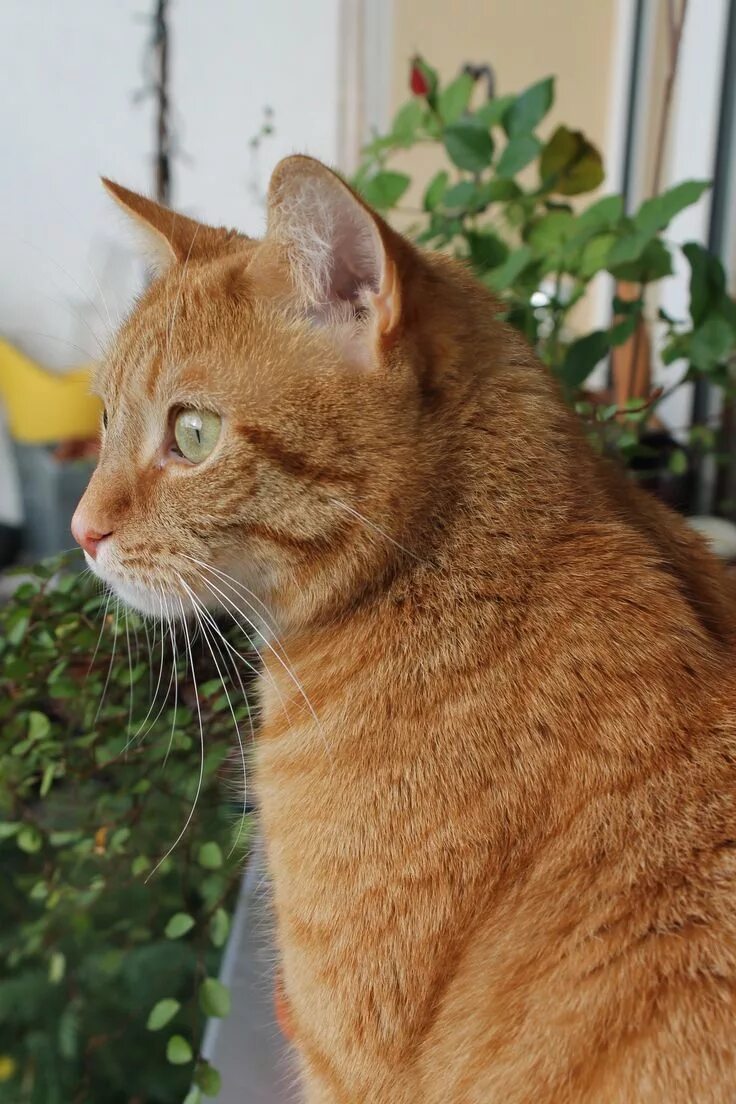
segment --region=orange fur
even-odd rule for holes
[[[288,1023],[309,1104],[721,1104],[736,1099],[736,830],[734,648],[736,605],[722,570],[683,522],[635,489],[590,450],[554,383],[519,336],[497,320],[492,297],[456,262],[414,250],[314,161],[291,157],[276,172],[264,242],[210,230],[169,241],[170,266],[145,294],[116,340],[98,381],[110,414],[107,440],[79,517],[108,538],[95,566],[128,599],[145,608],[189,602],[178,578],[213,605],[204,576],[239,603],[267,602],[279,629],[265,658],[256,779],[274,891]],[[172,461],[163,446],[172,407],[201,405],[223,415],[223,435],[212,457],[196,468]],[[161,243],[170,222],[154,204],[109,186]],[[256,598],[224,589],[187,557],[209,563],[239,580]]]

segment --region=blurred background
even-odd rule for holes
[[[52,373],[81,368],[94,359],[146,276],[128,228],[97,182],[102,173],[200,218],[259,234],[264,224],[263,198],[270,171],[281,156],[295,150],[312,153],[351,175],[359,168],[370,137],[388,133],[397,109],[408,100],[411,59],[420,55],[447,83],[468,65],[487,74],[491,93],[517,93],[553,74],[556,97],[538,131],[545,138],[562,122],[582,133],[600,151],[606,174],[600,193],[621,193],[629,214],[647,197],[684,179],[711,180],[714,186],[675,218],[667,234],[672,243],[695,241],[711,247],[732,274],[736,255],[734,160],[734,5],[732,0],[559,0],[552,5],[536,0],[309,0],[275,0],[264,6],[245,0],[173,0],[103,3],[86,0],[5,0],[0,17],[0,131],[3,143],[0,227],[4,263],[0,286],[0,379],[6,423],[0,431],[0,511],[5,559],[21,549],[16,529],[26,520],[26,552],[35,555],[66,545],[66,516],[80,479],[48,468],[49,457],[22,447],[81,438],[94,409],[55,427],[38,409],[27,415],[23,404],[43,404],[44,391],[15,351]],[[718,474],[703,458],[693,463],[684,506],[691,512],[732,512],[731,476],[722,461]],[[662,402],[658,419],[679,432],[714,415],[707,382],[689,382]],[[569,318],[568,337],[610,323],[612,274],[605,273],[586,288],[583,305]],[[406,200],[416,202],[440,161],[441,144],[418,142],[400,154],[400,169],[412,179]],[[656,308],[677,319],[688,306],[688,272],[683,256],[673,257],[673,274],[656,289]],[[679,373],[678,361],[664,368],[655,343],[646,365],[656,385],[668,389]],[[75,374],[66,392],[50,390],[64,409],[81,400],[85,375]],[[85,446],[77,444],[55,455],[54,464],[75,462]],[[591,380],[604,384],[611,357]],[[51,499],[58,493],[64,504],[57,520]],[[718,448],[731,450],[731,432]]]
[[[175,638],[121,612],[85,581],[33,563],[70,546],[69,520],[95,462],[100,408],[88,392],[90,370],[148,277],[129,225],[98,183],[103,174],[198,219],[262,234],[269,173],[282,156],[300,150],[336,166],[387,218],[427,248],[453,251],[499,296],[506,319],[526,335],[587,427],[593,444],[703,529],[723,557],[736,561],[736,306],[736,0],[95,0],[1,0],[0,19],[0,569],[21,563],[26,582],[0,573],[0,833],[0,1104],[174,1104],[216,1097],[224,1104],[287,1101],[291,1075],[273,1004],[273,956],[258,890],[264,885],[256,846],[241,884],[250,820],[221,781],[237,724],[250,724],[248,674],[232,711],[215,663],[197,683]],[[208,725],[207,773],[196,816],[179,839],[198,769],[198,714]],[[159,760],[167,741],[172,759],[164,782]],[[174,839],[174,854],[155,865]]]

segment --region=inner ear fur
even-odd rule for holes
[[[305,301],[317,310],[326,311],[349,305],[355,310],[370,310],[379,333],[387,337],[398,328],[402,311],[402,290],[400,276],[402,253],[410,247],[336,173],[312,158],[296,155],[280,161],[271,178],[268,200],[268,235],[285,247],[298,290]]]

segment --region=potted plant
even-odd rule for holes
[[[222,783],[243,765],[229,766],[234,724],[247,727],[248,703],[225,692],[205,646],[193,647],[194,674],[185,660],[184,640],[168,625],[153,627],[104,596],[88,576],[62,570],[63,560],[35,567],[0,613],[0,1101],[9,1104],[110,1104],[195,1102],[218,1091],[220,1075],[198,1054],[205,1019],[227,1015],[230,995],[216,977],[248,844],[249,822],[233,786]],[[200,744],[200,714],[207,740]]]
[[[354,182],[366,199],[390,218],[397,214],[410,222],[410,233],[422,246],[449,251],[467,262],[482,282],[498,295],[503,316],[525,334],[588,426],[596,446],[618,455],[633,471],[677,505],[683,505],[681,488],[673,492],[673,481],[685,476],[694,455],[716,449],[717,435],[712,426],[696,425],[677,437],[663,431],[657,409],[672,391],[693,380],[706,379],[728,398],[733,394],[733,368],[736,351],[736,306],[727,293],[723,266],[703,245],[693,242],[681,247],[690,271],[690,312],[682,319],[648,311],[651,287],[672,274],[675,248],[665,237],[670,221],[706,191],[707,181],[685,181],[644,201],[637,211],[627,214],[621,194],[607,194],[586,203],[584,197],[604,185],[604,168],[599,152],[581,131],[560,124],[546,140],[537,133],[554,101],[554,78],[544,78],[517,95],[494,95],[480,79],[484,71],[467,67],[447,85],[424,59],[415,57],[410,70],[410,98],[398,111],[387,134],[377,134],[366,147]],[[600,273],[613,276],[609,326],[589,332],[576,332],[572,314]],[[414,181],[401,168],[402,155],[417,144],[435,146],[445,165],[421,185],[418,208],[402,206]],[[667,391],[652,385],[648,351],[655,342],[665,363],[682,365],[679,381]],[[587,383],[595,367],[612,358],[612,387],[592,390]]]

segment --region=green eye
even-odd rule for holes
[[[221,426],[221,417],[213,412],[188,409],[179,412],[175,419],[174,434],[177,446],[183,457],[194,463],[200,462],[207,458],[215,448],[219,437]]]

